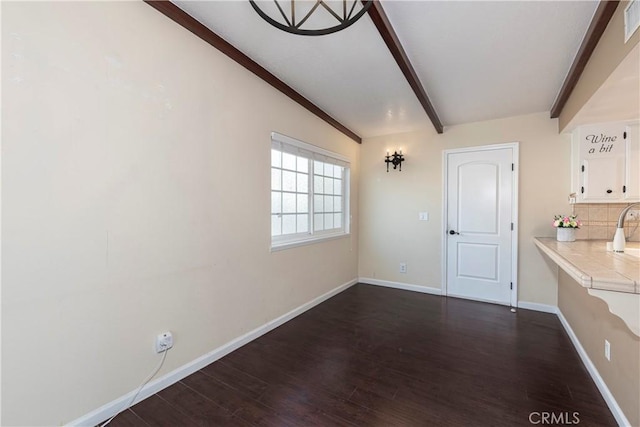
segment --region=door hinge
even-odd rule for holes
[[[510,289],[513,290],[513,282],[510,282]]]
[[[513,232],[514,228],[514,224],[512,221],[511,225],[511,229]]]
[[[627,132],[625,132],[627,131],[623,132],[623,139],[626,139],[627,137]]]
[[[511,166],[511,170],[514,171],[514,163],[512,163]]]
[[[582,186],[581,189],[581,193],[584,193],[584,186]]]
[[[585,167],[583,164],[581,167],[581,171],[584,172],[585,171]]]
[[[626,193],[626,185],[623,185],[623,190],[622,188],[623,193]]]

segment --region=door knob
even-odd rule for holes
[[[609,189],[605,191],[607,192],[606,193],[610,194],[613,192],[611,191],[613,190]]]
[[[460,233],[453,230],[450,230],[449,233],[451,235],[459,235]]]

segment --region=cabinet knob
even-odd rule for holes
[[[610,189],[606,190],[607,195],[608,194],[611,194],[613,192],[611,191],[613,190]]]

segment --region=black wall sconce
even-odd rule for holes
[[[390,162],[393,166],[393,170],[398,169],[401,171],[401,166],[403,161],[405,161],[405,158],[403,156],[402,151],[400,148],[399,153],[396,150],[391,156],[388,150],[387,153],[385,157],[385,162],[387,166],[387,172],[389,172],[389,166]]]

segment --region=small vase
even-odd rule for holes
[[[557,241],[562,242],[572,242],[576,240],[575,237],[575,228],[570,228],[558,227],[557,230]]]

